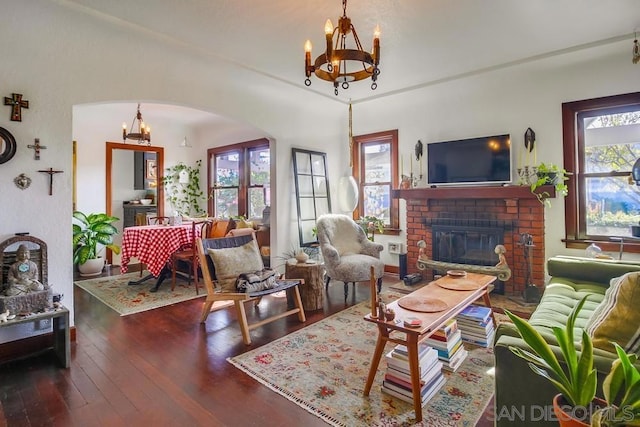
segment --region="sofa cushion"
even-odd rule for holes
[[[587,331],[592,338],[594,347],[614,352],[612,341],[617,343],[623,347],[625,351],[640,354],[640,310],[636,309],[640,306],[640,272],[633,272],[611,280],[610,286],[607,290],[602,302],[593,313],[586,327]]]
[[[207,249],[208,253],[212,260],[215,267],[216,277],[219,286],[223,292],[237,292],[236,285],[236,280],[240,274],[253,272],[264,269],[263,264],[255,239],[241,246],[228,248],[216,249]]]

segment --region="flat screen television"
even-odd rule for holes
[[[459,184],[498,184],[511,182],[511,153],[510,134],[432,143],[427,144],[427,159],[428,183],[434,185]]]

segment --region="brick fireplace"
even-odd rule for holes
[[[531,282],[539,286],[544,283],[544,249],[545,208],[530,191],[528,186],[506,186],[504,187],[461,187],[419,188],[393,191],[393,197],[406,200],[407,266],[408,273],[418,272],[416,264],[418,256],[417,242],[423,239],[426,243],[426,253],[429,259],[434,259],[434,233],[442,232],[440,226],[444,223],[450,225],[446,230],[458,240],[470,230],[472,238],[480,242],[472,244],[493,248],[498,244],[503,244],[507,250],[506,257],[512,272],[511,278],[504,283],[502,291],[507,295],[521,296],[526,286],[526,269],[525,252],[521,242],[521,233],[529,233],[532,237],[533,247],[528,248],[532,267]],[[554,196],[553,189],[545,189],[550,193]],[[482,265],[483,262],[465,262]],[[421,273],[431,274],[430,270]]]

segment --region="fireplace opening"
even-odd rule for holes
[[[479,218],[462,218],[446,219],[440,218],[431,220],[429,225],[432,232],[432,259],[444,262],[485,266],[495,266],[499,261],[498,256],[495,252],[496,245],[504,244],[504,231],[513,228],[513,223]],[[496,280],[494,292],[504,294],[504,282]]]

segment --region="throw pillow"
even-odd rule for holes
[[[640,355],[640,312],[637,308],[640,304],[640,272],[631,272],[617,278],[612,279],[603,300],[593,313],[586,326],[587,333],[592,337],[594,347],[616,353],[612,342],[616,342],[628,353],[635,353]]]
[[[215,267],[216,277],[219,286],[223,292],[237,292],[236,287],[236,280],[240,274],[252,272],[263,269],[263,263],[255,239],[244,245],[232,248],[212,249],[207,249],[208,253],[212,260]]]

